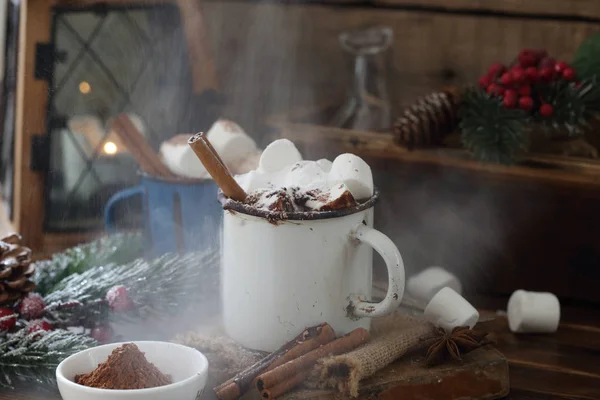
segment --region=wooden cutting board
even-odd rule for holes
[[[424,365],[423,358],[419,356],[408,357],[390,365],[370,378],[365,380],[361,384],[358,400],[391,400],[395,399],[410,400],[431,400],[454,399],[468,400],[473,399],[496,399],[506,396],[509,391],[509,372],[507,360],[500,351],[489,346],[473,351],[463,357],[463,363],[449,363],[438,367],[428,368]],[[313,400],[350,399],[334,391],[312,390],[305,390],[301,389],[281,397],[282,400]]]

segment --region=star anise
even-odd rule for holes
[[[469,329],[469,327],[456,327],[449,333],[442,328],[437,329],[435,336],[424,340],[424,346],[428,347],[426,358],[427,365],[432,366],[442,364],[448,357],[457,361],[462,361],[462,355],[492,342],[487,337],[488,333]]]

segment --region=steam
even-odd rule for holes
[[[506,205],[505,196],[500,192],[477,188],[477,180],[467,181],[467,177],[437,170],[424,165],[417,165],[411,168],[403,164],[395,164],[396,171],[379,172],[375,183],[381,185],[381,201],[376,207],[375,227],[390,237],[397,245],[403,257],[408,277],[429,266],[442,266],[458,276],[467,292],[472,292],[488,283],[493,277],[493,267],[501,263],[508,263],[510,255],[501,254],[507,232],[502,211]],[[380,263],[376,262],[379,278],[382,273]]]
[[[316,80],[328,81],[329,76],[323,76],[318,65],[314,65],[306,55],[316,49],[301,46],[307,40],[300,40],[301,36],[313,35],[309,21],[301,10],[290,12],[289,8],[266,2],[234,5],[221,2],[206,4],[206,11],[213,51],[218,61],[218,72],[228,105],[224,111],[225,116],[237,122],[247,130],[254,133],[255,139],[260,140],[264,134],[264,118],[274,114],[288,112],[298,106],[314,106],[315,90],[322,90],[324,86],[317,84]],[[336,40],[335,34],[329,39]]]
[[[337,32],[331,31],[329,37],[300,40],[300,36],[315,35],[310,21],[300,9],[293,12],[275,4],[265,3],[248,5],[223,2],[210,2],[205,5],[205,17],[223,93],[227,103],[222,115],[236,122],[253,134],[257,142],[264,136],[263,123],[265,116],[288,112],[299,107],[315,107],[316,91],[330,91],[332,100],[346,88],[331,88],[327,86],[328,76],[323,75],[319,66],[310,63],[317,57],[305,57],[318,49],[300,45],[320,40],[337,41]],[[490,258],[508,261],[509,257],[500,250],[507,234],[498,205],[507,205],[502,196],[490,191],[473,191],[473,186],[449,172],[440,172],[418,166],[408,169],[405,164],[383,171],[372,165],[376,183],[381,190],[381,202],[376,206],[375,227],[388,235],[399,248],[404,259],[407,277],[430,265],[439,265],[458,275],[468,292],[490,277]],[[184,299],[178,316],[167,316],[165,321],[149,321],[143,326],[120,326],[118,330],[129,339],[161,338],[168,339],[187,330],[204,330],[217,324],[220,305],[218,282],[214,282],[215,295],[202,303],[193,303],[193,298]],[[177,133],[183,132],[180,120],[194,114],[191,97],[182,99],[167,86],[161,87],[161,97],[150,91],[136,93],[134,97],[142,116],[159,115],[162,122],[154,128],[160,131],[163,140]],[[186,62],[184,36],[156,35],[160,49],[171,55],[164,58],[153,58],[151,67],[172,79],[183,70],[181,62]],[[199,236],[216,238],[208,246],[214,251],[220,251],[221,228],[206,222]],[[317,143],[301,150],[306,159],[332,158],[336,154],[323,154],[321,144]],[[386,278],[383,263],[375,255],[376,279]],[[198,218],[205,210],[198,210],[196,215],[185,215],[184,218]],[[339,55],[331,54],[323,55],[323,59],[342,56],[341,50]],[[189,130],[199,130],[192,123]],[[215,200],[215,207],[221,207]]]
[[[188,297],[179,297],[177,310],[171,315],[163,315],[156,318],[130,323],[115,320],[111,325],[117,335],[125,341],[130,340],[172,340],[175,336],[189,331],[198,332],[213,330],[220,325],[221,304],[219,270],[222,225],[213,218],[197,216],[188,216],[188,218],[202,218],[201,228],[192,235],[186,234],[186,239],[189,240],[198,237],[198,242],[203,244],[197,250],[198,256],[208,260],[202,267],[205,272],[197,276],[189,277],[195,280],[196,292],[190,293]],[[222,212],[220,204],[215,199],[215,207],[212,211]],[[159,298],[151,300],[158,302],[165,301]],[[174,233],[165,231],[165,235]],[[171,218],[165,214],[164,218]]]

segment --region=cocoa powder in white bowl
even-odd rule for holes
[[[172,383],[167,385],[142,389],[102,389],[81,385],[75,382],[75,376],[89,373],[95,370],[99,364],[104,363],[115,349],[127,343],[117,343],[100,346],[85,350],[70,356],[58,365],[56,375],[59,390],[63,400],[149,400],[170,399],[195,400],[200,398],[205,388],[208,375],[208,361],[203,354],[192,348],[177,344],[165,342],[141,341],[128,343],[134,343],[145,356],[148,361],[156,366],[161,373],[170,376]]]

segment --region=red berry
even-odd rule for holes
[[[112,329],[108,326],[98,326],[100,327],[96,327],[90,332],[90,336],[94,339],[100,343],[106,343],[110,341],[112,339],[113,333]]]
[[[539,49],[535,51],[537,56],[540,60],[547,57],[548,55],[548,53],[546,49]]]
[[[488,75],[492,78],[494,78],[499,75],[503,73],[506,69],[504,65],[500,63],[494,63],[489,67],[488,71]]]
[[[517,96],[517,92],[513,89],[506,89],[505,93],[504,94],[505,98],[509,98],[507,97],[514,98],[516,101]]]
[[[525,97],[521,97],[518,102],[519,108],[523,109],[524,110],[530,110],[534,107],[533,106],[534,103],[532,98],[528,96],[523,96]]]
[[[107,293],[106,299],[111,309],[118,312],[123,312],[131,310],[133,307],[133,303],[130,298],[126,287],[121,285],[112,287]]]
[[[533,66],[537,63],[538,59],[537,55],[536,54],[533,50],[529,49],[525,49],[520,52],[518,56],[518,60],[521,66],[526,67]]]
[[[539,75],[542,80],[546,82],[548,82],[552,80],[554,73],[553,69],[552,69],[548,67],[545,67],[540,70]]]
[[[480,87],[485,89],[488,87],[491,82],[491,78],[488,76],[481,76],[478,81]]]
[[[554,58],[550,57],[543,57],[539,64],[540,69],[541,68],[554,68],[556,62]]]
[[[503,106],[506,108],[513,108],[515,107],[517,103],[517,98],[515,94],[515,96],[511,96],[505,95],[504,99],[503,100]]]
[[[514,67],[511,72],[511,76],[514,82],[519,83],[524,81],[525,79],[525,72],[522,68],[518,67]]]
[[[13,310],[8,308],[0,307],[0,331],[8,331],[12,329],[15,325],[17,320],[16,316],[8,317],[15,314],[17,314]]]
[[[575,81],[575,86],[576,88],[580,88],[583,84],[581,81],[577,81],[576,83]]]
[[[530,96],[531,94],[531,86],[527,85],[522,85],[524,86],[519,87],[518,90],[519,95],[524,96]]]
[[[567,81],[571,81],[575,80],[576,76],[575,71],[573,68],[569,67],[565,69],[564,69],[562,73],[562,77]]]
[[[529,67],[525,70],[526,78],[532,82],[536,82],[538,78],[538,71],[536,67]]]
[[[567,63],[563,61],[558,61],[554,66],[555,71],[559,73],[562,73],[565,69],[569,68],[568,64]]]
[[[508,73],[504,73],[500,78],[500,82],[504,85],[510,85],[512,82],[512,78],[510,74]]]
[[[44,317],[45,312],[45,305],[42,298],[39,294],[34,293],[30,293],[27,297],[23,298],[19,306],[19,311],[22,317],[28,320],[36,319]]]
[[[542,104],[539,109],[540,116],[541,115],[545,117],[549,117],[552,116],[553,112],[553,107],[549,104]]]
[[[52,325],[48,322],[44,320],[40,319],[38,319],[31,321],[27,326],[27,332],[28,334],[39,331],[50,331],[53,329]]]

